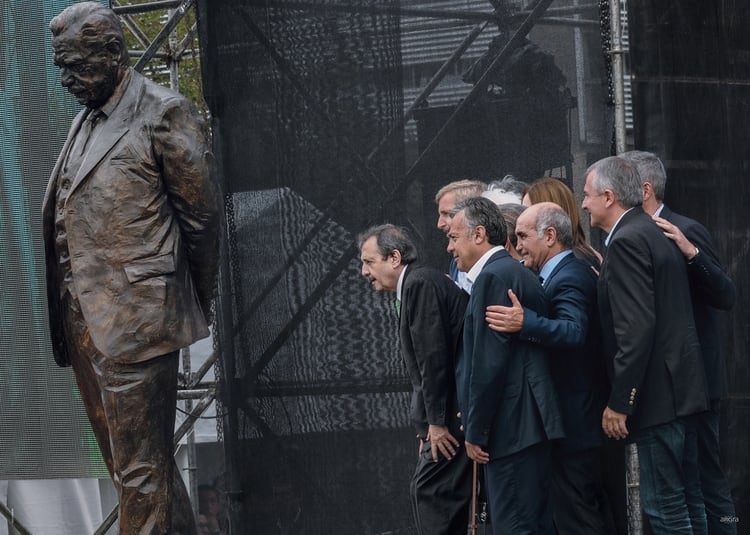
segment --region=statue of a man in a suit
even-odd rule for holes
[[[88,416],[119,495],[120,533],[159,534],[193,534],[197,531],[186,491],[173,460],[173,436],[175,416],[179,349],[209,335],[207,318],[214,289],[220,239],[220,196],[205,126],[194,107],[180,95],[147,80],[131,68],[119,20],[113,11],[96,2],[81,2],[64,10],[50,22],[55,63],[61,70],[61,83],[85,107],[74,121],[52,173],[44,199],[43,216],[50,329],[55,360],[61,366],[72,366]]]

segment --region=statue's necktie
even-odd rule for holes
[[[75,138],[73,149],[71,153],[74,158],[78,159],[82,158],[89,143],[94,128],[97,121],[101,115],[101,112],[97,110],[92,110],[82,124]]]

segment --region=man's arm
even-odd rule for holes
[[[663,230],[665,235],[675,243],[687,261],[688,273],[692,291],[698,293],[701,298],[712,307],[722,310],[731,310],[736,300],[736,288],[732,280],[723,268],[716,255],[712,240],[708,231],[704,226],[692,220],[680,227],[663,218],[653,217],[656,224]],[[684,222],[681,218],[678,222]]]
[[[489,440],[490,431],[497,408],[505,393],[504,388],[508,360],[511,358],[512,340],[510,335],[491,330],[485,321],[485,309],[490,304],[498,302],[498,296],[502,305],[509,305],[508,288],[499,278],[489,274],[480,274],[472,288],[471,308],[466,320],[472,322],[471,328],[464,331],[472,336],[473,354],[463,356],[469,360],[470,369],[467,374],[467,407],[462,407],[467,446],[467,452],[472,456],[472,451],[477,451],[471,459],[486,463],[488,459],[486,450]]]
[[[589,300],[595,298],[595,287],[584,287],[596,284],[593,280],[577,280],[567,276],[564,281],[557,285],[551,295],[548,294],[551,306],[549,318],[523,307],[511,290],[509,296],[513,307],[507,307],[495,305],[487,307],[486,319],[491,329],[507,333],[520,332],[520,338],[549,347],[559,347],[570,348],[584,346],[588,329],[588,319]],[[584,289],[589,291],[588,297]]]
[[[204,314],[208,315],[214,290],[221,239],[221,203],[213,156],[211,152],[205,126],[194,107],[184,98],[176,97],[167,101],[160,121],[155,126],[153,134],[153,147],[161,167],[161,172],[168,198],[180,227],[182,241],[188,256],[193,282]]]
[[[607,408],[621,415],[629,415],[633,413],[650,358],[655,334],[655,322],[656,310],[654,280],[648,251],[642,250],[640,246],[631,239],[623,238],[613,240],[608,247],[607,256],[607,294],[613,322],[616,351],[614,356],[612,386]]]
[[[454,368],[454,353],[456,348],[449,346],[445,330],[445,317],[449,312],[439,290],[431,281],[421,278],[411,279],[402,299],[407,300],[409,306],[405,308],[406,320],[412,342],[415,361],[421,378],[421,391],[429,426],[427,439],[431,444],[433,461],[438,461],[438,451],[449,460],[455,455],[459,442],[449,431],[447,424],[451,416],[447,413],[449,405],[448,396],[454,392],[455,375]]]

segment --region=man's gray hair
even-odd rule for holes
[[[476,228],[480,226],[484,227],[487,238],[489,243],[494,246],[505,245],[507,238],[507,233],[504,219],[499,207],[495,203],[488,199],[483,197],[474,197],[457,204],[455,208],[451,212],[451,216],[456,216],[454,215],[463,210],[467,228],[470,233]]]
[[[399,251],[401,258],[401,264],[406,265],[415,262],[418,258],[416,246],[410,237],[405,228],[396,226],[392,224],[382,224],[368,228],[357,236],[357,241],[358,247],[361,251],[364,242],[372,237],[376,237],[376,242],[379,253],[384,260],[395,250]]]
[[[647,151],[633,150],[618,155],[636,168],[643,183],[649,182],[653,189],[656,200],[660,202],[664,200],[667,178],[666,172],[662,161],[655,154]]]
[[[594,172],[592,186],[598,195],[608,189],[613,192],[617,201],[623,208],[627,209],[643,204],[643,186],[636,167],[618,156],[610,156],[597,161],[587,169],[586,176]]]
[[[552,206],[545,206],[538,209],[535,226],[538,237],[542,237],[546,229],[551,227],[556,230],[557,238],[557,242],[566,249],[573,249],[573,237],[572,224],[569,216],[561,207],[554,205]]]
[[[487,184],[481,181],[464,179],[452,182],[440,188],[435,197],[435,202],[439,203],[441,198],[448,193],[454,193],[454,202],[457,204],[469,198],[480,196],[487,188]]]

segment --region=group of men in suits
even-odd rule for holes
[[[470,294],[457,303],[442,271],[410,265],[415,261],[368,231],[360,243],[364,276],[398,295],[402,352],[413,383],[412,417],[425,445],[411,488],[418,527],[430,518],[434,527],[419,533],[463,533],[468,494],[468,464],[458,461],[463,454],[484,467],[493,533],[616,533],[602,481],[599,450],[604,436],[636,443],[641,463],[641,496],[644,512],[654,533],[736,533],[733,502],[718,457],[718,400],[726,392],[725,363],[718,344],[717,309],[731,309],[735,287],[718,262],[708,232],[698,223],[670,212],[662,203],[666,177],[660,161],[652,154],[637,151],[598,161],[587,170],[582,208],[589,213],[591,224],[607,233],[605,258],[599,271],[573,253],[571,219],[554,203],[540,203],[527,208],[516,220],[517,248],[524,262],[518,262],[503,248],[507,238],[502,216],[496,204],[474,195],[438,205],[456,270],[464,274],[464,282],[455,281]],[[442,434],[432,430],[446,414],[433,409],[456,403],[462,414]],[[445,388],[451,403],[436,400],[435,378],[451,375],[446,366],[453,365],[455,388]],[[395,273],[388,288],[381,285],[372,264],[385,261]],[[451,512],[451,527],[429,508],[443,498],[438,509]],[[446,504],[446,485],[454,485],[453,505]],[[428,484],[430,458],[447,478],[432,472]],[[438,375],[427,359],[442,363]]]

